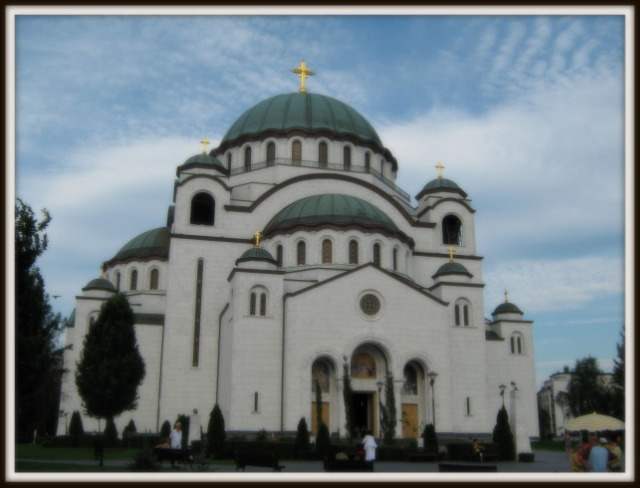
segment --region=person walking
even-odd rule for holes
[[[370,464],[372,472],[373,470],[373,463],[376,458],[376,453],[377,445],[373,436],[370,430],[366,432],[366,434],[363,440],[363,447],[365,451],[365,461]]]

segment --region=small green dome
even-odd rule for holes
[[[85,287],[81,289],[84,291],[92,289],[103,290],[115,292],[117,291],[113,284],[109,281],[103,278],[92,279]],[[74,312],[75,315],[75,309]]]
[[[236,265],[241,262],[250,261],[265,261],[269,262],[273,264],[277,264],[277,262],[269,252],[262,248],[253,247],[244,252],[241,257],[236,260]]]
[[[464,266],[457,262],[448,262],[441,266],[438,270],[432,277],[433,278],[443,275],[458,274],[465,275],[471,277],[473,276],[469,272]]]
[[[496,307],[496,308],[492,314],[494,316],[498,314],[509,313],[514,313],[518,314],[523,315],[523,312],[514,304],[510,302],[504,302]]]
[[[214,168],[226,173],[226,169],[222,163],[214,156],[210,154],[203,154],[202,153],[192,156],[185,161],[182,166],[195,165],[205,165],[214,167]]]
[[[445,178],[437,178],[432,180],[425,185],[418,195],[417,198],[421,197],[424,192],[431,193],[439,191],[453,191],[459,193],[464,197],[468,196],[455,182],[449,179]]]
[[[229,129],[220,143],[220,148],[225,148],[245,136],[254,137],[264,133],[284,134],[290,130],[297,129],[310,133],[327,132],[332,135],[339,136],[351,136],[363,142],[370,142],[382,149],[382,144],[378,135],[369,122],[352,107],[336,99],[318,94],[296,92],[274,96],[260,102],[242,114]]]
[[[387,215],[369,202],[349,195],[341,194],[322,194],[301,199],[289,205],[279,212],[266,226],[264,232],[267,235],[274,232],[283,231],[299,226],[319,226],[327,224],[342,226],[353,224],[372,229],[378,228],[393,234],[400,234],[399,229]]]
[[[168,258],[169,240],[169,229],[166,227],[160,227],[143,233],[139,235],[131,240],[121,248],[111,261],[115,260],[132,259],[140,259],[156,257],[160,259],[164,259]]]

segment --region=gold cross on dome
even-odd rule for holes
[[[210,141],[208,141],[206,137],[199,143],[203,144],[203,150],[202,154],[206,154],[206,148]]]
[[[316,73],[308,69],[306,64],[303,59],[300,66],[296,68],[291,70],[293,72],[297,74],[301,79],[301,86],[299,90],[300,93],[308,92],[305,87],[305,82],[306,78],[315,74]]]
[[[438,178],[441,179],[442,179],[442,170],[444,167],[439,161],[438,165],[434,166],[438,169]]]
[[[505,288],[504,296],[505,294],[505,303],[508,303],[508,292]]]
[[[454,263],[453,255],[455,251],[454,250],[452,246],[449,246],[449,250],[450,262]]]
[[[259,230],[254,234],[255,242],[255,247],[258,248],[259,248],[259,243],[260,239],[262,236],[261,232]]]

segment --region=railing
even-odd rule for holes
[[[273,160],[264,161],[245,166],[234,168],[229,172],[231,176],[250,172],[277,165],[294,166],[317,169],[324,169],[347,172],[372,174],[372,175],[406,199],[410,201],[410,195],[399,187],[391,180],[385,177],[378,171],[369,167],[356,165],[352,165],[346,166],[342,164],[332,163],[323,163],[316,161],[298,160],[278,158]]]

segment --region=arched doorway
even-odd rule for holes
[[[331,378],[335,378],[335,368],[332,362],[326,358],[319,358],[313,362],[311,373],[312,401],[311,404],[311,432],[313,436],[317,435],[320,420],[328,427],[330,432],[332,427],[331,416],[331,409],[332,397],[336,389]],[[317,401],[320,396],[320,402]]]
[[[379,383],[384,381],[388,367],[387,357],[378,346],[371,344],[363,344],[355,349],[351,357],[350,371],[353,394],[354,427],[356,435],[364,436],[367,431],[371,431],[374,436],[379,436],[379,415],[380,387]]]
[[[413,360],[406,363],[403,370],[404,383],[401,392],[401,411],[402,433],[403,438],[417,438],[421,436],[420,427],[421,423],[425,421],[426,406],[425,370],[419,362]]]

